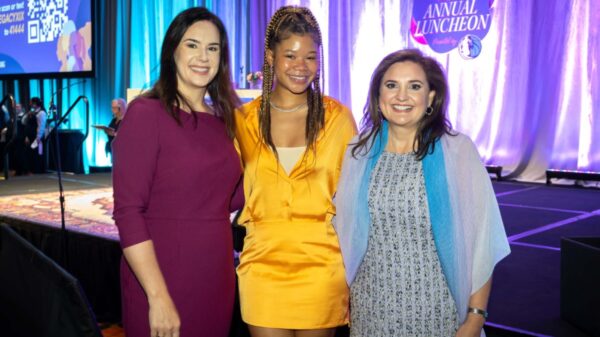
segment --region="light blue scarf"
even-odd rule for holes
[[[471,293],[481,288],[491,276],[495,264],[510,252],[508,243],[491,183],[474,145],[466,136],[459,134],[455,136],[444,136],[435,143],[434,152],[426,155],[422,162],[430,218],[434,240],[444,275],[462,321],[466,318],[466,310]],[[383,120],[381,132],[375,136],[369,151],[364,150],[354,158],[351,154],[352,144],[347,149],[335,199],[336,215],[334,222],[343,255],[348,285],[352,283],[367,250],[369,234],[369,228],[371,221],[368,206],[368,190],[371,174],[387,143],[388,133],[388,122]]]

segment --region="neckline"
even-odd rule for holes
[[[306,145],[302,146],[292,147],[277,147],[276,145],[276,149],[279,150],[281,149],[286,150],[298,150],[302,149],[302,150],[306,149]]]
[[[185,116],[193,117],[191,116],[194,114],[198,116],[203,116],[205,115],[207,116],[218,117],[213,114],[209,112],[203,111],[194,111],[188,112],[180,108],[178,110],[180,114],[182,114]]]
[[[416,155],[412,152],[407,152],[403,153],[395,152],[385,150],[384,149],[383,154],[388,154],[394,156],[413,156]]]
[[[290,113],[294,112],[299,111],[305,107],[306,105],[307,107],[307,102],[304,102],[297,105],[293,107],[289,108],[283,108],[274,103],[270,100],[269,103],[270,107],[280,112],[285,113]]]

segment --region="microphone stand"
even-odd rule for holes
[[[66,229],[65,214],[65,204],[64,189],[62,181],[62,171],[61,162],[62,162],[60,150],[60,140],[59,133],[57,128],[59,124],[57,122],[53,130],[57,130],[54,134],[55,145],[54,148],[55,156],[53,157],[56,161],[55,162],[56,172],[58,181],[59,193],[59,199],[61,218],[61,254],[62,252],[61,260],[63,261],[65,269],[69,271],[68,248],[68,237]]]
[[[59,198],[61,217],[61,259],[63,263],[63,267],[67,270],[69,270],[68,247],[68,234],[66,229],[65,214],[65,204],[64,189],[62,181],[61,156],[60,151],[60,144],[58,128],[67,118],[70,113],[80,100],[83,100],[86,106],[86,133],[82,143],[87,138],[89,127],[89,103],[87,97],[82,95],[78,97],[76,101],[71,105],[67,111],[55,124],[51,131],[44,137],[44,141],[48,139],[53,133],[55,138],[55,154],[54,158],[56,161],[56,165],[59,190]]]

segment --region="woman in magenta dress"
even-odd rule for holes
[[[124,256],[121,266],[123,322],[127,337],[228,336],[234,301],[235,283],[231,229],[229,218],[230,210],[241,207],[242,193],[238,189],[241,173],[240,161],[232,141],[233,133],[232,113],[239,101],[231,85],[227,36],[222,22],[206,9],[196,7],[184,11],[175,18],[168,29],[162,45],[160,77],[150,92],[133,101],[113,143],[114,162],[113,177],[115,207],[114,218],[119,230]],[[211,99],[211,104],[205,101],[207,91]]]

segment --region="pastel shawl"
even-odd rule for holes
[[[510,249],[497,202],[488,174],[484,167],[474,144],[467,136],[457,132],[456,136],[444,135],[436,143],[433,153],[426,155],[423,160],[423,168],[429,213],[434,239],[441,265],[457,308],[461,323],[466,319],[470,296],[484,285],[492,275],[493,269],[498,262],[510,253]],[[381,132],[375,137],[373,145],[368,153],[364,150],[354,159],[351,154],[352,145],[359,137],[355,137],[346,150],[341,174],[335,199],[336,215],[333,221],[338,235],[346,271],[346,282],[350,285],[354,279],[366,252],[368,243],[370,220],[368,205],[368,187],[371,173],[387,143],[387,122],[384,121]]]

